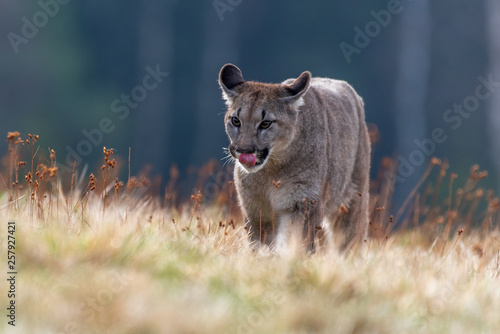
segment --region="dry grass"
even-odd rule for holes
[[[311,256],[291,247],[289,254],[278,256],[265,249],[252,251],[247,241],[246,232],[233,212],[231,185],[219,192],[214,203],[204,203],[203,194],[197,194],[185,205],[172,204],[172,188],[168,189],[164,200],[147,194],[150,181],[143,177],[130,177],[122,189],[110,164],[95,175],[93,182],[87,175],[83,180],[75,173],[67,191],[63,191],[54,168],[56,155],[36,174],[38,164],[20,164],[22,143],[15,144],[17,137],[12,141],[12,150],[3,176],[5,188],[0,194],[0,218],[5,228],[0,229],[2,268],[6,268],[7,220],[14,220],[16,224],[18,283],[16,328],[9,327],[5,318],[0,324],[0,332],[25,333],[500,333],[500,235],[498,231],[498,201],[492,193],[478,188],[479,181],[487,175],[474,166],[462,187],[458,187],[455,175],[447,176],[447,165],[434,160],[429,169],[439,169],[434,185],[416,188],[397,217],[391,217],[390,206],[391,182],[374,182],[372,201],[373,212],[369,238],[357,250],[343,256],[334,249],[323,249]],[[404,230],[391,229],[393,224],[406,225]],[[386,169],[394,168],[389,161],[384,161]],[[210,166],[201,179],[214,170]],[[24,176],[32,172],[31,182]],[[101,186],[104,179],[109,188]]]

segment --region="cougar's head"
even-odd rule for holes
[[[296,80],[289,80],[281,84],[268,84],[249,81],[245,81],[239,68],[231,64],[225,64],[219,74],[219,84],[222,89],[223,97],[228,107],[225,117],[225,128],[230,140],[229,151],[231,155],[244,170],[250,173],[256,172],[263,168],[267,163],[286,149],[295,137],[297,117],[300,107],[303,103],[303,96],[309,88],[311,77],[310,72],[303,72]]]

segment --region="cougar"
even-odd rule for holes
[[[285,246],[289,241],[293,231],[297,231],[308,249],[315,252],[315,235],[325,229],[332,231],[334,226],[338,226],[343,233],[340,249],[347,249],[355,242],[363,239],[367,232],[368,218],[370,152],[369,136],[366,125],[363,100],[347,82],[325,78],[312,78],[310,72],[305,71],[297,79],[289,79],[277,85],[244,80],[241,70],[233,64],[225,64],[220,71],[218,79],[227,108],[225,115],[225,128],[230,141],[228,149],[229,157],[235,161],[234,182],[238,200],[253,245],[266,244],[273,248]]]

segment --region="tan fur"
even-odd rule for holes
[[[274,246],[287,243],[292,230],[299,228],[310,249],[314,251],[314,238],[317,230],[325,219],[340,225],[345,235],[341,248],[346,249],[358,238],[365,238],[368,222],[370,146],[365,120],[363,101],[349,84],[343,81],[324,78],[311,78],[310,72],[304,72],[296,79],[290,79],[280,84],[269,84],[245,81],[239,69],[231,64],[226,64],[220,71],[219,80],[228,108],[225,117],[226,131],[230,140],[229,151],[235,162],[234,179],[240,206],[252,240]],[[258,165],[247,167],[237,160],[241,153],[254,154]],[[342,215],[337,214],[342,204],[349,209],[349,213]],[[264,129],[262,121],[272,121],[271,126]],[[280,182],[279,187],[272,182]]]

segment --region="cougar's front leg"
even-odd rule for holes
[[[254,217],[246,220],[246,225],[249,235],[249,240],[254,248],[257,248],[262,245],[266,245],[269,246],[274,243],[274,234],[272,222],[263,221],[261,217]]]
[[[302,222],[303,226],[302,235],[303,239],[308,250],[314,253],[315,251],[315,235],[317,227],[321,226],[323,218],[324,213],[322,205],[319,201],[307,201],[302,201],[302,207],[301,205],[300,210],[302,217]]]
[[[278,252],[286,247],[290,242],[292,238],[298,238],[307,250],[313,252],[315,251],[315,245],[314,240],[316,227],[321,225],[323,212],[322,206],[316,201],[303,200],[295,204],[293,209],[280,215],[278,230],[276,241],[276,248]]]

